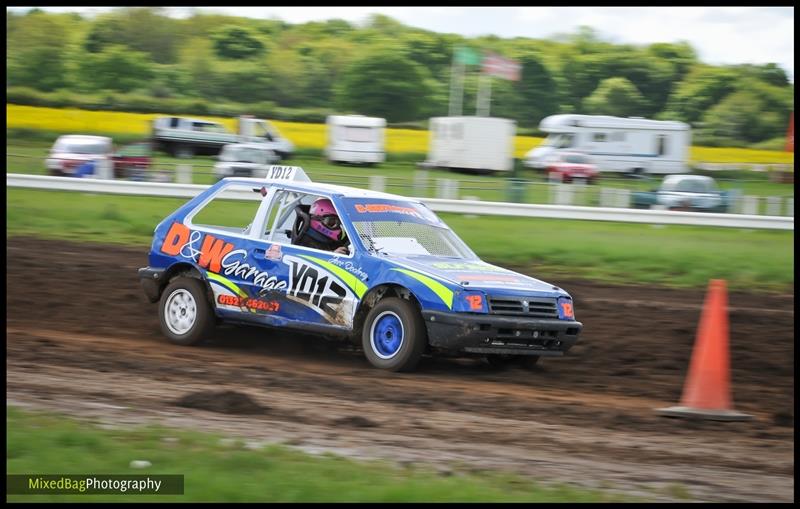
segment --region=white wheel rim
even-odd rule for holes
[[[196,320],[197,314],[197,308],[195,299],[190,292],[184,289],[175,289],[169,296],[165,305],[165,321],[168,328],[173,334],[180,335],[186,334],[193,326]]]

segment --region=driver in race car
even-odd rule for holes
[[[318,198],[311,206],[309,210],[309,225],[295,243],[297,245],[344,254],[349,254],[348,246],[349,242],[344,229],[332,203],[329,198]]]

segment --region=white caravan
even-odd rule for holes
[[[441,167],[482,171],[512,171],[514,162],[513,157],[515,128],[516,124],[513,120],[501,118],[470,116],[455,116],[451,117],[435,117],[430,119],[430,141],[428,158],[421,166]]]
[[[672,121],[656,121],[636,117],[624,118],[619,117],[570,114],[561,114],[545,117],[540,124],[540,130],[549,133],[545,141],[525,155],[524,165],[532,168],[545,169],[552,155],[560,151],[581,151],[590,156],[600,172],[623,172],[639,175],[647,173],[654,174],[684,173],[688,171],[688,162],[690,142],[690,126],[682,122]]]
[[[385,131],[386,121],[382,118],[368,117],[360,115],[332,115],[327,117],[327,144],[325,153],[328,160],[335,163],[340,162],[373,164],[385,162]]]

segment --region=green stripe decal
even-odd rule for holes
[[[362,281],[353,274],[327,261],[323,260],[307,255],[299,255],[300,257],[310,261],[319,265],[334,273],[337,276],[361,299],[366,292],[368,288]]]
[[[431,289],[444,303],[449,309],[452,309],[453,299],[453,292],[445,286],[437,281],[427,276],[410,270],[399,268],[394,268],[391,270],[396,270],[414,278],[421,282]]]
[[[209,271],[205,271],[208,278],[218,282],[233,292],[241,297],[248,297],[248,295],[238,287],[238,286],[228,279],[220,275],[213,273]]]

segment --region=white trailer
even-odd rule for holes
[[[516,123],[511,119],[471,116],[455,116],[451,117],[435,117],[430,119],[430,139],[428,159],[421,166],[501,172],[513,170],[513,150]]]
[[[541,169],[545,168],[550,157],[559,151],[579,151],[588,154],[601,172],[623,172],[637,175],[683,173],[688,172],[688,162],[691,133],[689,124],[673,121],[656,121],[637,117],[623,118],[619,117],[570,114],[560,114],[546,117],[540,122],[540,129],[550,134],[542,144],[528,152],[524,159],[524,165],[532,168]]]
[[[328,160],[334,163],[341,162],[371,164],[381,163],[385,161],[385,133],[386,121],[382,118],[368,117],[360,115],[329,115],[326,120],[327,130],[327,142],[325,153]]]

